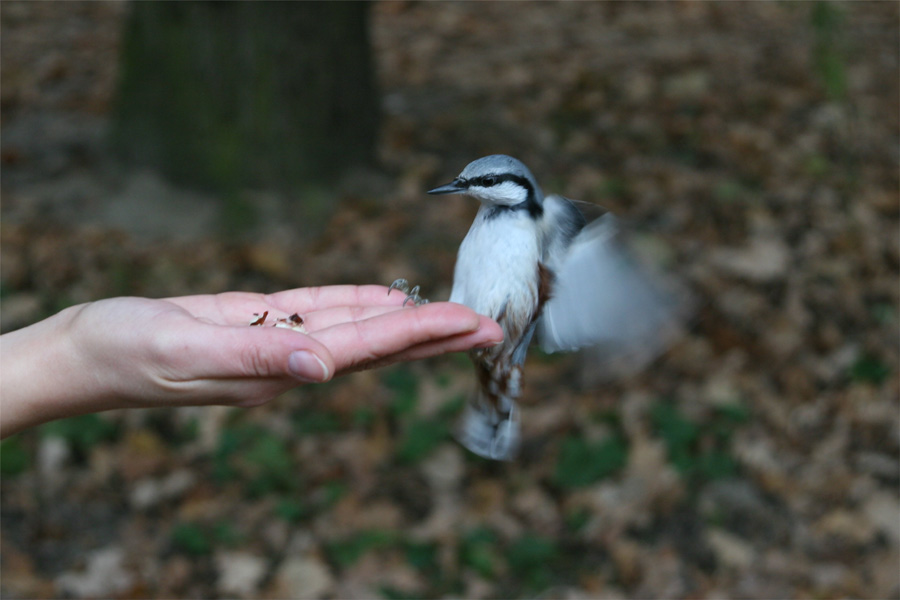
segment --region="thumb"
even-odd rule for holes
[[[320,356],[310,349],[293,350],[288,356],[288,371],[292,376],[300,381],[310,383],[317,383],[328,381],[335,371],[334,362],[329,351],[325,350],[325,353],[331,364],[326,363]]]
[[[230,378],[286,378],[305,383],[328,381],[336,371],[334,358],[326,346],[314,338],[303,333],[281,328],[259,327],[226,327],[211,325],[203,328],[194,339],[192,355],[207,354],[202,365],[198,365],[207,377]]]

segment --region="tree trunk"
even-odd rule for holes
[[[119,94],[114,122],[114,144],[124,159],[158,168],[173,180],[229,194],[248,185],[290,190],[325,181],[348,167],[372,160],[378,125],[378,103],[368,35],[368,5],[363,2],[191,2],[133,2],[124,35]]]

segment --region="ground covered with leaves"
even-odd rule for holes
[[[119,165],[104,147],[124,5],[103,4],[2,2],[2,330],[10,331],[74,303],[123,294],[161,296],[234,290],[271,291],[310,284],[389,282],[400,275],[420,284],[435,299],[447,297],[455,252],[476,208],[466,198],[429,198],[422,191],[449,180],[470,160],[495,151],[516,155],[530,166],[546,189],[611,209],[633,227],[643,252],[685,279],[699,301],[689,332],[647,370],[598,381],[589,360],[532,353],[527,364],[523,405],[524,449],[516,462],[498,465],[469,455],[451,439],[453,423],[475,383],[465,356],[452,356],[355,375],[293,392],[254,410],[211,408],[114,412],[55,422],[10,438],[2,444],[2,597],[285,597],[880,598],[900,596],[898,273],[900,267],[898,8],[897,3],[380,3],[373,8],[373,34],[385,115],[379,167],[318,190],[335,207],[313,234],[284,218],[287,197],[252,189],[238,206],[176,187],[153,173]]]

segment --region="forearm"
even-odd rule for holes
[[[78,350],[77,335],[73,335],[76,317],[82,307],[72,307],[31,326],[0,336],[0,437],[5,437],[26,428],[55,419],[113,408],[114,404],[108,389],[104,389],[104,378],[91,370]]]

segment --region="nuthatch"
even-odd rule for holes
[[[460,303],[499,322],[505,337],[501,345],[469,352],[478,376],[479,391],[465,410],[458,433],[459,441],[474,453],[495,460],[513,459],[521,440],[518,406],[522,369],[530,342],[534,334],[546,352],[569,351],[595,345],[631,347],[657,345],[658,331],[673,321],[674,307],[666,295],[616,242],[616,222],[608,213],[589,224],[572,201],[557,195],[544,196],[532,173],[521,161],[505,155],[492,155],[470,162],[453,182],[430,190],[428,194],[465,194],[482,202],[471,227],[459,249],[450,301]],[[391,286],[408,292],[406,280],[398,280]],[[409,298],[423,303],[415,287]]]

